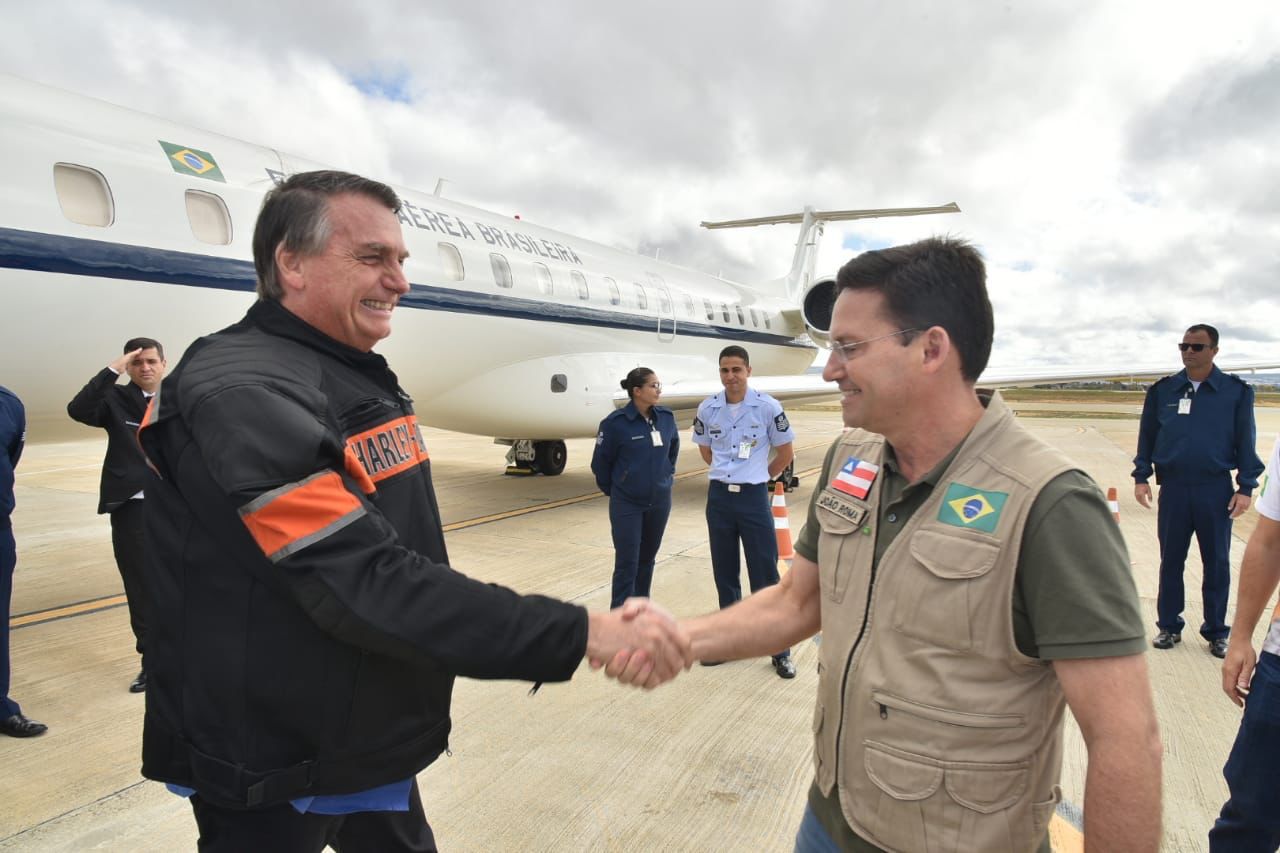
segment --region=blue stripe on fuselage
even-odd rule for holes
[[[257,282],[253,264],[248,261],[35,232],[0,228],[0,267],[44,272],[252,292]],[[410,292],[401,298],[400,305],[410,308],[652,332],[656,332],[658,318],[584,306],[413,283]],[[716,326],[676,319],[677,334],[803,348],[813,348],[784,335]],[[664,317],[664,327],[670,330],[670,320]]]

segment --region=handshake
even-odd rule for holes
[[[630,598],[620,607],[606,613],[589,613],[589,631],[586,655],[593,669],[605,668],[606,675],[622,684],[635,685],[648,690],[674,679],[682,669],[688,671],[694,660],[692,641],[689,635],[668,611],[646,598]]]

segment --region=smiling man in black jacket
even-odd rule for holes
[[[137,653],[143,655],[146,642],[146,588],[144,578],[144,487],[152,477],[137,442],[137,430],[150,399],[159,388],[166,366],[162,344],[152,338],[138,337],[126,342],[121,355],[97,373],[68,404],[67,412],[77,422],[106,430],[108,445],[102,468],[98,513],[110,515],[114,556],[123,582]],[[130,692],[138,693],[145,690],[147,677],[144,666],[130,685]],[[119,385],[117,379],[125,373],[130,381]]]
[[[470,579],[449,566],[426,446],[410,399],[373,345],[389,334],[395,304],[410,289],[402,267],[407,253],[396,214],[400,202],[390,187],[342,172],[311,172],[293,176],[267,195],[253,236],[259,299],[240,323],[195,342],[164,384],[139,434],[144,450],[160,474],[148,519],[148,580],[155,605],[148,659],[150,680],[143,740],[143,774],[191,798],[203,851],[262,849],[321,850],[327,843],[347,851],[435,850],[414,777],[448,747],[454,677],[568,681],[584,656],[602,662],[624,647],[646,650],[655,681],[692,663],[686,636],[661,612],[643,623]]]

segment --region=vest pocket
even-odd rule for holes
[[[855,812],[865,819],[876,843],[890,848],[926,852],[958,850],[980,850],[986,853],[1026,853],[1039,841],[1026,799],[1029,776],[1029,763],[988,763],[944,761],[919,755],[876,742],[866,741],[864,759],[865,773],[872,783]]]
[[[872,537],[854,535],[860,528],[859,524],[820,506],[815,513],[821,530],[819,538],[819,570],[821,590],[825,598],[837,604],[843,601],[854,566],[854,552],[863,539],[868,540]]]
[[[879,690],[872,689],[871,700],[879,709],[882,718],[887,719],[890,713],[890,708],[932,721],[951,725],[982,729],[1005,728],[1019,728],[1025,724],[1025,717],[1017,714],[984,714],[953,710],[925,704]]]
[[[989,610],[994,604],[987,600],[985,583],[1001,552],[998,543],[921,529],[913,535],[909,544],[915,570],[903,578],[901,590],[895,602],[892,622],[894,630],[927,643],[959,651],[968,651],[974,646],[975,623],[1002,616]],[[1002,605],[1008,612],[1011,608],[1007,601]],[[1002,617],[1007,622],[1010,616],[1007,611]]]

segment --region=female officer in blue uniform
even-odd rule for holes
[[[673,412],[657,404],[662,386],[652,370],[637,366],[620,383],[631,399],[625,407],[610,414],[601,422],[591,465],[597,483],[602,492],[610,497],[609,510],[615,554],[611,606],[616,608],[631,596],[649,596],[655,560],[670,511],[674,470],[679,448],[679,437]]]

